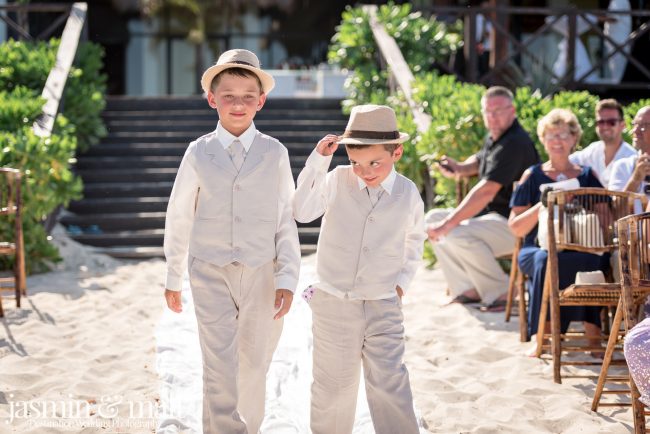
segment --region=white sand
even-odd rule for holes
[[[11,298],[4,296],[5,318],[0,321],[0,432],[53,433],[66,432],[103,433],[116,432],[141,433],[154,432],[150,410],[161,404],[160,432],[195,432],[200,425],[200,357],[190,304],[185,306],[185,315],[176,315],[163,309],[162,288],[165,270],[162,261],[124,263],[92,253],[59,235],[57,242],[64,243],[65,264],[58,271],[28,278],[28,297],[19,311]],[[586,379],[565,381],[562,385],[553,384],[550,363],[523,356],[529,345],[519,343],[517,323],[504,324],[502,313],[483,313],[461,306],[438,307],[447,299],[444,295],[445,284],[440,272],[421,269],[404,303],[407,337],[407,359],[417,412],[422,416],[423,432],[450,433],[631,433],[630,409],[604,409],[602,415],[589,411],[595,381]],[[307,433],[311,360],[311,322],[308,306],[299,298],[285,321],[285,330],[269,374],[264,434]],[[373,433],[364,399],[358,404],[355,433]],[[313,270],[313,257],[304,259],[303,284]],[[70,408],[73,403],[91,411],[89,419]],[[49,408],[45,418],[38,417],[46,403],[57,408]],[[59,426],[51,429],[38,426],[42,421]]]

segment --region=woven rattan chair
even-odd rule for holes
[[[553,362],[554,381],[561,384],[561,365],[595,365],[601,363],[584,361],[562,362],[562,352],[572,351],[577,352],[602,351],[601,347],[586,345],[582,346],[568,345],[569,341],[576,342],[576,336],[569,334],[562,335],[560,323],[560,306],[587,306],[616,307],[620,296],[620,282],[610,282],[599,284],[574,284],[564,289],[559,288],[558,259],[558,251],[569,250],[597,254],[611,253],[617,249],[618,242],[614,225],[618,219],[644,209],[648,199],[643,195],[627,192],[617,192],[599,188],[582,188],[573,190],[550,192],[548,196],[549,218],[547,222],[548,228],[548,256],[545,281],[537,337],[537,357],[541,356],[545,339],[550,339],[550,346]],[[544,333],[548,306],[551,314],[551,334]]]
[[[7,168],[0,168],[0,217],[10,219],[13,234],[13,239],[4,241],[0,241],[0,255],[5,256],[12,256],[14,259],[13,275],[9,277],[0,277],[0,317],[4,316],[1,294],[2,290],[11,290],[15,292],[16,306],[20,307],[21,295],[26,295],[24,252],[21,213],[21,194],[20,190],[21,178],[20,170]]]
[[[645,433],[645,407],[639,400],[639,392],[631,376],[612,376],[608,375],[615,348],[621,345],[623,336],[638,322],[640,309],[650,293],[650,212],[621,218],[617,223],[620,252],[619,263],[621,292],[616,313],[613,321],[609,339],[595,394],[592,403],[592,411],[597,411],[599,406],[612,406],[631,405],[633,409],[633,415],[636,433]],[[600,402],[603,392],[623,394],[630,394],[632,399],[628,402]],[[604,391],[605,382],[629,382],[629,390],[620,388]],[[625,328],[621,334],[620,328],[622,322]]]

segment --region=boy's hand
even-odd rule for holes
[[[339,137],[337,135],[329,134],[322,139],[317,143],[316,149],[318,153],[324,156],[329,156],[333,154],[337,150]]]
[[[181,291],[174,291],[166,289],[164,293],[168,308],[174,312],[178,313],[182,312]]]
[[[286,289],[276,289],[275,303],[274,305],[275,309],[279,309],[273,318],[276,320],[281,318],[289,312],[292,303],[293,297],[293,293]]]
[[[402,288],[398,285],[397,284],[396,289],[397,294],[400,298],[401,299],[403,297],[404,293]]]

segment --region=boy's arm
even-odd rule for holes
[[[293,203],[293,215],[296,220],[303,223],[310,222],[323,215],[327,207],[327,204],[330,199],[329,192],[335,190],[333,183],[335,179],[332,175],[328,176],[327,171],[330,165],[334,151],[338,148],[338,144],[332,140],[338,140],[338,136],[329,135],[321,139],[306,161],[305,166],[299,175],[297,183],[297,187]]]
[[[424,242],[427,238],[424,221],[424,204],[418,193],[412,208],[412,214],[410,224],[406,229],[405,234],[405,244],[404,257],[401,270],[397,280],[398,287],[404,292],[406,292],[410,284],[421,261],[424,247]]]
[[[292,214],[292,201],[295,189],[287,150],[283,148],[279,163],[279,174],[278,223],[275,236],[276,254],[275,279],[275,286],[277,290],[284,289],[294,292],[297,286],[300,263],[300,248],[296,223]]]
[[[191,162],[191,151],[194,147],[190,145],[180,165],[169,200],[166,214],[164,238],[164,249],[167,265],[166,290],[181,291],[182,279],[186,267],[190,233],[192,227],[195,210],[196,199],[199,186],[197,174]]]

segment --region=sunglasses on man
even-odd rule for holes
[[[607,125],[611,127],[612,127],[616,126],[620,121],[621,123],[621,119],[615,118],[613,119],[600,119],[596,120],[596,125],[601,126]]]

